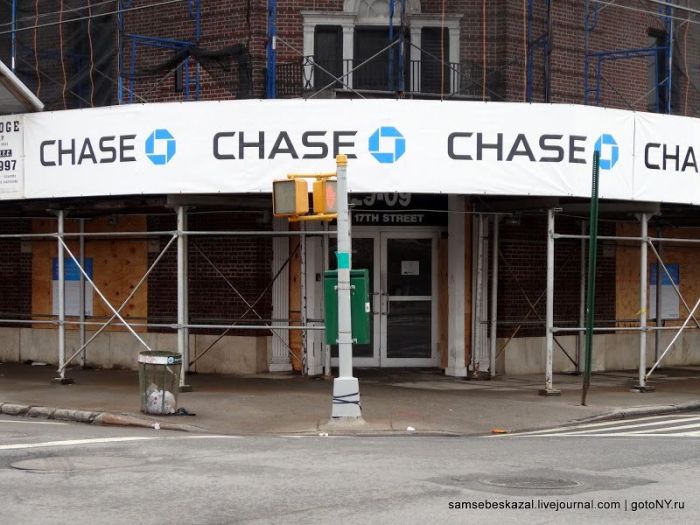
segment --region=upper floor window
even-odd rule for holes
[[[460,65],[459,60],[460,15],[448,15],[444,20],[438,15],[422,15],[419,0],[406,0],[404,14],[398,1],[394,3],[394,13],[390,13],[390,4],[385,0],[345,0],[343,12],[301,11],[304,19],[305,88],[318,90],[330,85],[334,89],[451,94],[459,92]],[[341,79],[334,83],[333,77]]]
[[[651,112],[666,113],[670,105],[671,109],[679,107],[679,93],[676,88],[678,83],[669,78],[670,68],[675,64],[680,63],[681,58],[676,48],[669,51],[668,47],[669,43],[668,35],[664,29],[649,28],[648,35],[649,47],[655,50],[654,55],[649,63],[648,74],[648,110]],[[672,59],[669,65],[669,58]]]

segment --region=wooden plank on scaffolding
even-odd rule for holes
[[[85,244],[85,257],[93,260],[93,280],[116,309],[147,271],[148,261],[147,241],[122,238],[112,239],[103,239],[87,238]],[[52,312],[52,258],[56,257],[56,241],[47,239],[32,242],[32,318],[37,319],[46,319],[45,315]],[[86,232],[145,232],[147,228],[146,216],[142,215],[103,217],[86,222]],[[125,317],[136,317],[145,320],[147,316],[148,286],[145,282],[122,312]],[[32,233],[55,233],[56,221],[51,219],[38,219],[33,221]],[[110,317],[111,313],[95,293],[93,297],[94,317]],[[66,233],[78,232],[78,221],[66,220]],[[76,257],[79,257],[78,239],[71,239],[67,244]],[[111,327],[107,330],[127,330],[121,327]],[[49,325],[35,325],[38,327],[53,328]],[[77,326],[68,325],[67,329],[77,329]],[[136,331],[145,331],[145,328],[137,328]],[[90,285],[86,283],[86,288],[91,289]],[[66,253],[66,261],[70,257]]]
[[[289,252],[294,254],[290,260],[289,267],[289,312],[290,324],[301,325],[301,253],[297,248],[301,241],[300,236],[291,236],[289,240]],[[299,330],[289,330],[289,345],[292,351],[291,362],[292,366],[295,371],[302,371],[302,332]],[[300,227],[299,223],[290,223],[289,228],[290,231],[299,231]]]
[[[639,315],[639,273],[640,250],[638,242],[619,242],[616,249],[616,319],[637,319]],[[616,236],[632,236],[637,237],[641,234],[639,224],[618,224],[616,228]],[[634,321],[631,325],[638,326],[638,322]]]

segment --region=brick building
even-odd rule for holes
[[[613,5],[592,1],[554,0],[493,1],[277,0],[272,32],[269,3],[207,0],[88,2],[17,2],[16,13],[0,6],[0,56],[51,110],[146,103],[277,98],[365,99],[380,98],[482,102],[584,104],[633,111],[700,117],[700,4],[696,2],[659,2],[630,0]],[[197,371],[240,372],[293,369],[314,374],[323,371],[327,352],[317,332],[259,330],[266,324],[318,324],[323,314],[317,282],[333,244],[316,237],[269,235],[287,226],[271,217],[268,199],[243,193],[229,196],[191,194],[185,189],[182,193],[3,201],[0,232],[40,234],[56,231],[52,210],[66,209],[66,231],[144,232],[130,239],[87,237],[84,251],[108,299],[118,305],[167,246],[177,228],[175,209],[188,213],[189,229],[226,234],[188,238],[187,256],[189,304],[185,314],[178,309],[176,252],[167,251],[124,310],[154,346],[177,347],[176,332],[189,340],[190,358],[207,353],[191,367]],[[519,192],[485,195],[479,189],[447,199],[438,186],[434,193],[413,194],[403,211],[430,210],[431,215],[421,227],[375,224],[370,217],[390,215],[400,198],[389,193],[356,194],[356,257],[378,275],[373,282],[373,343],[356,351],[359,366],[439,366],[459,375],[464,367],[454,361],[454,311],[465,314],[462,343],[466,367],[472,372],[526,373],[543,370],[547,311],[547,210],[557,210],[556,234],[580,235],[588,213],[586,202],[569,194],[525,197]],[[48,276],[57,247],[46,238],[5,239],[0,240],[0,308],[5,339],[14,340],[3,359],[55,360],[55,300],[55,288]],[[600,246],[596,320],[602,328],[638,328],[640,320],[627,286],[630,264],[640,248],[609,239]],[[556,242],[553,323],[559,327],[579,327],[581,322],[581,280],[585,267],[581,241],[570,237]],[[388,286],[392,248],[434,263],[434,277],[414,303],[394,301],[394,319],[424,327],[425,333],[409,332],[423,347],[414,349],[391,324]],[[132,366],[139,346],[123,328],[110,328],[89,347],[87,362],[103,366]],[[696,236],[693,207],[655,204],[659,213],[649,226],[657,237]],[[610,202],[599,232],[610,237],[634,230],[635,213],[654,213],[647,203],[636,207]],[[456,311],[450,295],[455,227],[452,211],[462,214],[464,300]],[[578,370],[581,346],[577,331],[557,337],[554,370]],[[615,346],[615,336],[630,348],[595,363],[600,368],[635,367],[636,342],[621,331],[600,336],[603,345]],[[497,302],[492,303],[494,229],[499,229]],[[687,294],[695,293],[695,268],[689,260],[679,287]],[[110,310],[94,297],[94,322],[110,317]],[[79,347],[77,326],[68,324],[68,347]],[[664,253],[684,262],[688,252],[670,245]],[[497,318],[495,357],[489,330]],[[229,234],[247,231],[262,232],[256,237]],[[683,359],[695,363],[700,357],[689,354]],[[270,61],[273,34],[275,62]]]

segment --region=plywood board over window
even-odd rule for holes
[[[638,320],[640,307],[639,299],[640,251],[638,243],[625,241],[617,246],[616,319]],[[661,248],[661,255],[665,264],[677,264],[680,276],[680,292],[691,307],[700,297],[700,258],[698,254],[700,247],[695,244],[678,244],[674,245],[666,243]],[[700,239],[700,228],[663,228],[658,231],[650,224],[649,235],[654,237]],[[640,226],[633,224],[622,224],[617,226],[617,235],[622,236],[640,236]],[[688,313],[681,303],[679,320],[664,320],[666,326],[680,325]],[[652,275],[653,267],[657,261],[652,250],[648,252],[648,275]],[[647,305],[648,318],[651,318],[651,307]],[[634,326],[637,322],[624,323]],[[664,276],[664,270],[660,269],[661,275]]]
[[[301,237],[292,235],[289,239],[289,252],[294,254],[290,260],[289,281],[289,317],[291,325],[301,325],[302,314],[301,277]],[[292,366],[295,371],[302,371],[303,365],[302,357],[303,353],[303,333],[299,330],[290,330],[289,335],[289,343],[292,353],[291,360]],[[293,223],[289,227],[290,231],[300,231],[299,223]]]
[[[130,293],[147,270],[147,241],[143,239],[127,239],[87,238],[85,244],[85,257],[93,259],[94,282],[116,309]],[[32,318],[37,319],[50,319],[52,308],[52,259],[57,256],[57,245],[55,240],[33,240],[32,253]],[[141,215],[129,216],[116,215],[85,221],[85,232],[146,232],[146,217]],[[147,286],[143,284],[122,311],[123,316],[136,320],[145,321],[147,312]],[[56,233],[56,219],[35,219],[32,225],[32,233]],[[93,299],[95,320],[105,319],[111,316],[111,312],[95,293]],[[65,219],[65,232],[70,233],[77,232],[79,228],[78,221],[74,219]],[[77,239],[71,239],[68,243],[70,249],[78,258],[79,248]],[[110,327],[109,330],[126,330],[122,327]],[[68,325],[67,329],[77,329],[76,325]],[[39,327],[54,328],[50,325],[35,325]],[[65,257],[70,258],[66,252]]]

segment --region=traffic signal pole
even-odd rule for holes
[[[332,420],[350,420],[362,418],[361,410],[358,378],[353,377],[352,364],[352,349],[351,290],[350,276],[351,264],[351,240],[347,182],[347,157],[339,154],[336,159],[337,167],[337,267],[338,281],[337,285],[338,297],[338,338],[339,360],[339,376],[333,380]]]
[[[351,299],[352,289],[350,277],[351,271],[351,246],[350,215],[348,201],[347,170],[347,155],[337,155],[336,160],[336,173],[296,174],[288,174],[287,179],[273,181],[273,213],[275,217],[287,217],[290,222],[337,220],[337,300],[338,328],[337,341],[339,352],[339,376],[334,379],[333,388],[331,421],[348,422],[362,422],[358,379],[353,377],[352,362],[352,348],[353,344]],[[308,186],[304,179],[315,179],[313,190],[313,214],[309,214],[308,199]]]

